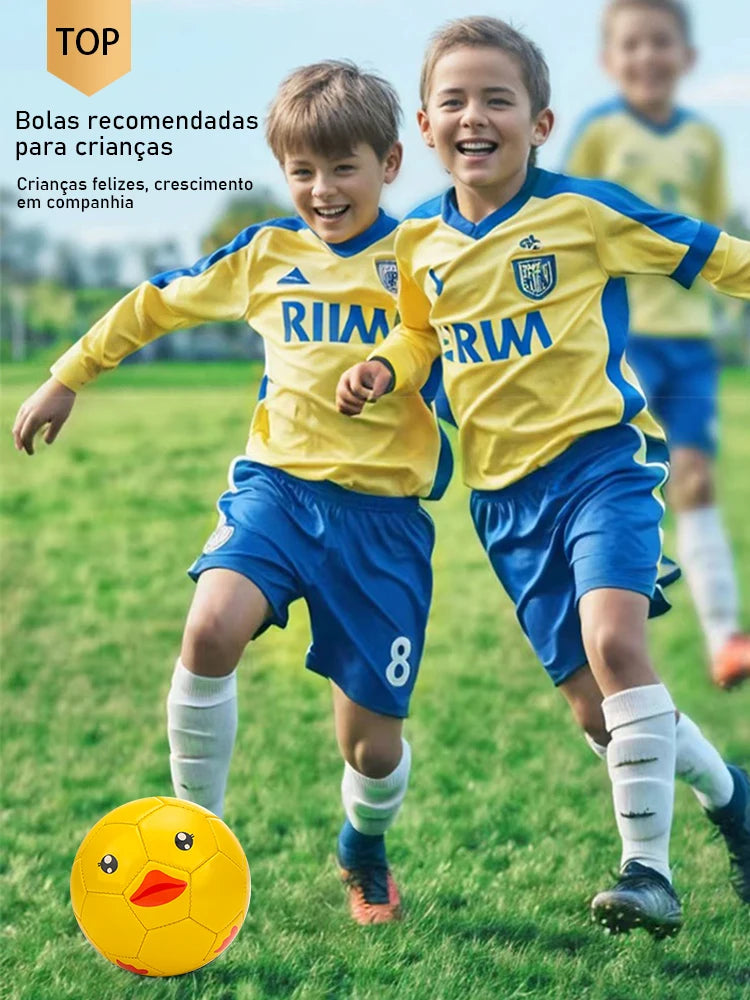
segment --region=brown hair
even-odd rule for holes
[[[523,81],[530,98],[532,117],[549,105],[551,94],[548,68],[542,52],[532,41],[505,22],[488,16],[472,16],[448,22],[432,36],[424,58],[420,79],[420,96],[422,107],[426,107],[432,76],[438,60],[449,51],[461,47],[489,47],[496,48],[513,56],[519,64]]]
[[[388,82],[375,74],[364,72],[350,61],[329,60],[298,68],[283,80],[269,109],[265,127],[267,141],[276,158],[281,162],[287,154],[306,148],[327,156],[347,155],[358,142],[368,143],[381,161],[397,140],[402,115],[398,95]]]
[[[678,0],[608,0],[604,10],[602,25],[604,42],[606,42],[609,30],[614,16],[618,11],[638,6],[654,10],[660,10],[669,13],[674,19],[686,45],[692,45],[692,31],[690,14],[686,4]]]

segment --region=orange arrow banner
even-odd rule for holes
[[[47,69],[51,73],[77,89],[90,96],[131,70],[131,0],[47,0]]]

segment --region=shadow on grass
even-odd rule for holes
[[[683,976],[698,980],[707,980],[713,977],[720,977],[728,983],[739,986],[750,987],[750,966],[744,969],[731,968],[728,964],[705,959],[689,960],[671,959],[663,963],[662,967],[665,974],[672,976]]]
[[[546,951],[554,951],[571,955],[592,947],[600,936],[598,930],[593,927],[560,932],[547,930],[532,922],[522,923],[493,919],[474,926],[454,928],[449,935],[464,940],[481,942],[493,940],[511,947],[533,943],[539,945]],[[740,969],[731,963],[699,958],[691,960],[665,956],[659,967],[665,977],[683,976],[698,981],[708,981],[713,977],[728,985],[750,987],[750,966]]]
[[[494,919],[470,926],[453,928],[448,936],[462,940],[479,942],[492,941],[511,946],[520,944],[537,943],[545,949],[574,954],[591,944],[591,935],[583,930],[577,930],[561,932],[549,931],[539,927],[537,923],[508,922]]]
[[[196,1000],[196,976],[200,976],[200,996],[209,997],[213,1000],[236,1000],[238,983],[253,983],[259,990],[261,996],[271,998],[288,998],[305,979],[304,971],[286,969],[274,958],[266,961],[260,960],[249,962],[231,961],[215,967],[204,968],[195,973],[174,980],[176,987],[174,995],[175,1000]]]

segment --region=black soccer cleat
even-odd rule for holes
[[[679,931],[682,923],[681,904],[669,881],[658,872],[635,861],[630,861],[623,868],[615,888],[598,893],[591,905],[592,920],[605,927],[610,934],[627,933],[634,928],[642,927],[657,939],[673,936]]]
[[[743,902],[750,904],[750,779],[744,770],[734,765],[726,765],[734,780],[735,790],[732,800],[728,806],[713,812],[707,812],[708,818],[714,823],[726,842],[729,856],[730,867],[729,878],[731,886]]]

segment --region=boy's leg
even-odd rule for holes
[[[723,835],[728,850],[730,863],[729,872],[730,883],[742,902],[750,903],[750,780],[742,769],[725,763],[716,749],[706,738],[696,724],[685,713],[679,713],[676,724],[676,749],[675,776],[689,785],[709,818]],[[603,761],[607,762],[607,746],[610,740],[604,724],[601,692],[588,666],[577,671],[559,686],[564,695],[592,750]]]
[[[601,691],[589,667],[585,664],[558,685],[558,689],[567,701],[575,720],[582,730],[588,743],[601,759],[606,760],[606,749],[609,739],[601,706],[603,699]]]
[[[339,491],[330,486],[306,487],[322,523],[328,526],[321,563],[306,565],[303,593],[309,608],[313,641],[307,655],[306,667],[328,678],[333,685],[337,738],[345,761],[342,794],[346,819],[338,841],[338,857],[348,883],[351,914],[358,923],[387,922],[399,916],[399,897],[387,867],[383,836],[402,803],[408,780],[411,750],[400,735],[420,666],[432,588],[431,557],[435,531],[430,517],[410,498],[373,497]]]
[[[256,585],[239,573],[225,568],[212,568],[203,572],[199,578],[185,628],[180,656],[175,667],[167,702],[170,761],[174,789],[177,797],[197,802],[221,817],[226,785],[237,726],[236,678],[235,669],[245,647],[269,616],[270,610],[266,598]]]
[[[689,717],[681,712],[677,715],[676,730],[675,776],[691,786],[702,807],[709,812],[720,809],[729,803],[734,789],[732,774],[718,752]],[[605,726],[602,705],[603,697],[590,669],[584,666],[558,687],[566,699],[576,720],[583,730],[590,747],[602,760],[607,761],[607,748],[610,738]]]
[[[604,696],[602,707],[610,742],[606,753],[612,787],[616,819],[622,842],[621,879],[613,890],[598,894],[592,904],[593,917],[614,932],[625,931],[641,923],[657,937],[677,932],[681,923],[680,904],[671,887],[669,848],[673,805],[676,746],[674,705],[668,692],[655,673],[647,653],[645,630],[650,600],[642,594],[613,588],[600,588],[585,592],[579,603],[582,636],[592,673]]]
[[[718,391],[718,363],[712,342],[701,338],[663,338],[630,336],[628,359],[638,375],[653,412],[666,431],[671,453],[671,476],[666,488],[667,499],[675,515],[677,534],[677,555],[691,593],[710,656],[712,677],[719,686],[730,687],[750,676],[750,636],[740,633],[738,592],[732,557],[715,498],[713,458],[717,447]]]
[[[647,650],[645,632],[649,601],[643,594],[603,587],[584,594],[579,603],[582,636],[592,673],[604,696],[602,707],[607,731],[610,736],[608,759],[618,826],[623,842],[622,866],[634,860],[657,870],[669,880],[668,848],[671,826],[676,746],[674,706],[668,693],[653,670]]]
[[[725,763],[717,751],[688,716],[680,712],[676,725],[676,776],[690,785],[710,820],[724,837],[729,856],[729,881],[742,903],[750,903],[750,779],[743,769]],[[595,754],[606,763],[609,735],[603,729],[603,714],[601,710],[601,694],[588,668],[584,668],[560,687],[577,719],[584,729],[587,742]]]
[[[229,488],[218,500],[219,522],[187,574],[198,584],[185,628],[181,654],[175,672],[168,702],[168,716],[173,780],[177,795],[192,799],[221,815],[223,797],[236,730],[236,681],[233,673],[247,643],[269,625],[286,626],[289,604],[301,595],[295,560],[304,549],[300,544],[299,518],[308,517],[308,508],[283,488],[289,476],[241,457],[230,465]]]
[[[677,533],[677,555],[687,580],[709,651],[713,679],[721,687],[731,687],[750,676],[750,636],[740,634],[739,617],[739,597],[731,552],[715,497],[713,462],[709,453],[694,447],[674,446],[672,450],[672,470],[667,495],[675,514]]]
[[[395,819],[405,796],[410,771],[411,755],[409,744],[402,738],[403,719],[374,713],[353,701],[332,681],[335,724],[338,744],[345,761],[342,783],[342,798],[346,819],[338,838],[337,854],[343,877],[350,887],[351,914],[361,924],[388,922],[400,917],[400,900],[395,883],[388,869],[385,845],[385,833]]]
[[[679,904],[669,882],[668,848],[673,796],[675,756],[674,707],[666,689],[658,682],[645,650],[645,622],[650,609],[647,595],[654,592],[661,549],[659,526],[663,510],[657,494],[667,475],[666,450],[660,442],[649,442],[632,427],[622,426],[583,438],[549,466],[532,474],[525,485],[492,494],[474,491],[471,507],[476,527],[499,578],[516,605],[519,621],[552,680],[559,686],[588,662],[604,695],[605,728],[612,738],[609,753],[618,824],[624,843],[623,857],[638,874],[637,894],[648,910],[643,923],[656,935],[679,925]],[[618,911],[607,925],[620,931]]]
[[[661,523],[664,507],[659,495],[668,474],[668,456],[663,442],[645,437],[632,426],[611,429],[600,440],[611,447],[595,456],[594,482],[589,471],[581,468],[573,506],[565,523],[566,555],[574,573],[579,631],[587,663],[604,697],[602,708],[608,735],[607,759],[618,829],[622,840],[622,878],[612,890],[597,895],[592,903],[593,917],[616,933],[641,924],[657,937],[677,932],[681,923],[680,904],[672,888],[669,860],[676,754],[675,708],[669,693],[656,674],[647,651],[646,624],[649,614],[655,612],[654,597],[661,554]]]
[[[610,465],[623,462],[610,440],[617,446],[619,433],[594,440],[591,453],[563,459],[542,476],[535,473],[525,491],[500,491],[495,495],[474,491],[471,506],[475,526],[499,579],[515,604],[519,622],[555,685],[570,681],[569,691],[575,688],[575,676],[592,656],[582,636],[578,587],[609,571],[610,519],[616,528],[624,520],[621,478],[607,475]],[[661,807],[662,829],[644,833],[657,833],[658,849],[638,844],[632,854],[645,853],[664,869],[667,877],[649,866],[642,866],[651,883],[638,893],[645,896],[650,915],[645,924],[656,934],[679,918],[679,905],[669,884],[667,853],[674,775],[674,709],[666,691],[646,706],[631,705],[630,713],[604,723],[589,705],[587,722],[602,741],[616,728],[637,730],[640,722],[657,716],[656,735],[665,741],[655,779],[664,783]],[[617,653],[618,666],[623,659],[627,666],[625,679],[593,677],[598,691],[603,685],[614,698],[628,682],[642,692],[658,686],[649,662],[636,645],[635,650],[623,649]],[[650,584],[654,585],[659,554],[658,519],[661,509],[649,490],[655,539],[648,539],[644,556],[640,544],[634,547],[628,529],[627,548],[615,535],[615,560],[626,563],[622,556],[633,548],[652,570]],[[635,634],[644,633],[649,601],[641,595],[631,594],[637,601]],[[597,663],[609,661],[615,654],[615,641],[602,635],[606,656],[596,652]],[[576,464],[581,464],[580,487],[572,496],[570,483]],[[633,628],[619,626],[614,636],[624,642],[634,636]],[[640,810],[624,805],[619,810],[632,822]],[[561,482],[566,492],[555,502],[555,484]],[[638,830],[626,830],[629,842],[637,839]],[[648,483],[659,486],[659,477],[655,469]],[[610,921],[611,930],[626,929]],[[587,706],[582,701],[577,708],[583,713]],[[640,841],[651,839],[641,831]],[[618,815],[618,826],[627,819]],[[607,503],[611,492],[616,502]]]

